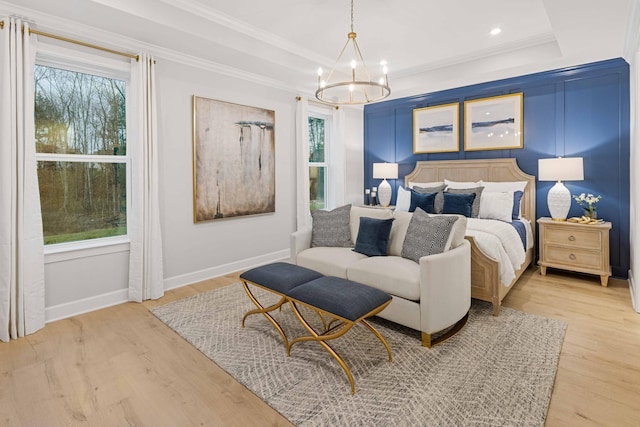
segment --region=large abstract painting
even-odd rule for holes
[[[464,120],[465,124],[464,143],[464,151],[470,151],[507,149],[523,148],[523,93],[518,93],[468,101],[464,102]]]
[[[193,96],[194,222],[208,221],[218,219],[275,212],[275,144],[274,129],[275,111]]]

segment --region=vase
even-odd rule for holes
[[[594,208],[590,209],[584,209],[584,216],[585,216],[591,219],[597,219],[597,210]]]

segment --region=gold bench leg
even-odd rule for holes
[[[388,359],[391,363],[392,359],[392,353],[389,345],[386,340],[370,323],[363,319],[361,321],[362,325],[363,324],[380,340],[385,347],[388,353]]]
[[[249,311],[242,317],[242,327],[244,327],[246,318],[251,315],[261,313],[271,322],[282,337],[288,353],[289,342],[285,333],[279,323],[268,313],[279,308],[287,301],[286,296],[281,296],[281,299],[276,303],[266,308],[262,306],[252,293],[248,286],[247,282],[243,280],[242,283],[244,289],[251,301],[255,304],[257,308]]]
[[[341,356],[330,346],[325,341],[337,338],[343,335],[353,326],[353,322],[343,322],[321,335],[318,334],[308,323],[304,318],[293,301],[289,301],[292,309],[304,327],[305,327],[312,336],[306,336],[298,337],[291,341],[287,349],[289,356],[291,348],[296,342],[311,341],[315,341],[325,348],[339,364],[347,375],[351,388],[351,393],[355,395],[355,384],[354,379],[348,367]],[[336,333],[329,333],[337,329],[341,329]]]

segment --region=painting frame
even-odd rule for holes
[[[266,109],[192,95],[193,183],[193,223],[207,222],[219,219],[275,213],[275,111]]]
[[[459,126],[459,102],[417,108],[413,110],[413,154],[419,154],[455,152],[460,151]]]
[[[471,100],[464,101],[464,151],[523,149],[523,93],[519,92]],[[487,120],[487,116],[491,116],[491,120]]]

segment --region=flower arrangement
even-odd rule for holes
[[[589,193],[590,194],[581,193],[579,196],[573,195],[574,200],[592,217],[596,209],[595,204],[600,201],[602,197],[601,195],[595,196]]]

